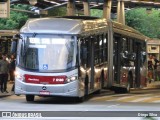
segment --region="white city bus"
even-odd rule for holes
[[[142,87],[146,85],[146,64],[147,66],[146,57],[146,37],[137,31],[129,27],[112,21],[108,21],[105,19],[101,19],[92,17],[80,16],[72,16],[68,17],[29,19],[21,29],[17,47],[17,62],[16,66],[15,89],[15,94],[22,94],[26,95],[26,101],[34,101],[34,96],[61,96],[76,97],[80,99],[87,95],[100,90],[104,87],[111,88],[116,92],[129,92],[130,88],[138,87]]]

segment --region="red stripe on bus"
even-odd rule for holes
[[[30,75],[26,74],[24,75],[25,77],[25,82],[27,83],[42,84],[64,84],[67,77],[65,76],[44,76]]]

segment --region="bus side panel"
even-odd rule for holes
[[[108,84],[107,86],[108,80],[108,64],[106,63],[104,63],[103,71],[104,75],[103,73],[104,76],[103,77],[104,81],[102,81],[102,88],[105,87],[103,88],[107,88]]]
[[[128,73],[129,69],[127,68],[123,68],[121,69],[120,78],[120,85],[125,86],[127,85],[128,81]]]

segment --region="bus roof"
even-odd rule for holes
[[[57,34],[82,34],[88,32],[94,33],[93,32],[94,30],[98,28],[106,28],[106,20],[104,19],[100,19],[94,18],[94,21],[93,18],[89,19],[89,18],[84,19],[78,18],[80,19],[74,18],[64,18],[66,17],[58,18],[51,18],[47,17],[49,18],[44,18],[32,19],[28,20],[25,25],[21,28],[20,33],[40,33]]]
[[[112,22],[113,26],[113,30],[118,33],[125,34],[123,35],[130,36],[131,37],[132,35],[135,39],[136,38],[143,40],[148,41],[149,37],[148,37],[144,35],[138,31],[134,29],[133,28],[126,25],[124,25],[120,23],[113,21]]]
[[[20,33],[35,33],[54,34],[63,34],[78,35],[76,34],[85,35],[100,34],[100,32],[104,33],[107,32],[108,28],[108,24],[106,19],[99,18],[95,17],[85,16],[65,16],[61,17],[56,17],[52,18],[52,17],[43,18],[39,18],[29,19],[23,27],[21,28]],[[125,25],[121,24],[117,22],[111,21],[112,23],[114,33],[115,32],[126,35],[131,37],[132,35],[135,39],[136,38],[143,40],[147,40],[149,38],[132,28]]]

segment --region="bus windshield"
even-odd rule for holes
[[[22,37],[19,41],[18,50],[19,50],[17,60],[17,65],[22,67],[22,68],[34,70],[45,71],[49,71],[64,70],[69,69],[76,66],[76,53],[77,47],[76,42],[73,36],[66,36],[60,35],[62,36],[54,35],[22,35]]]

